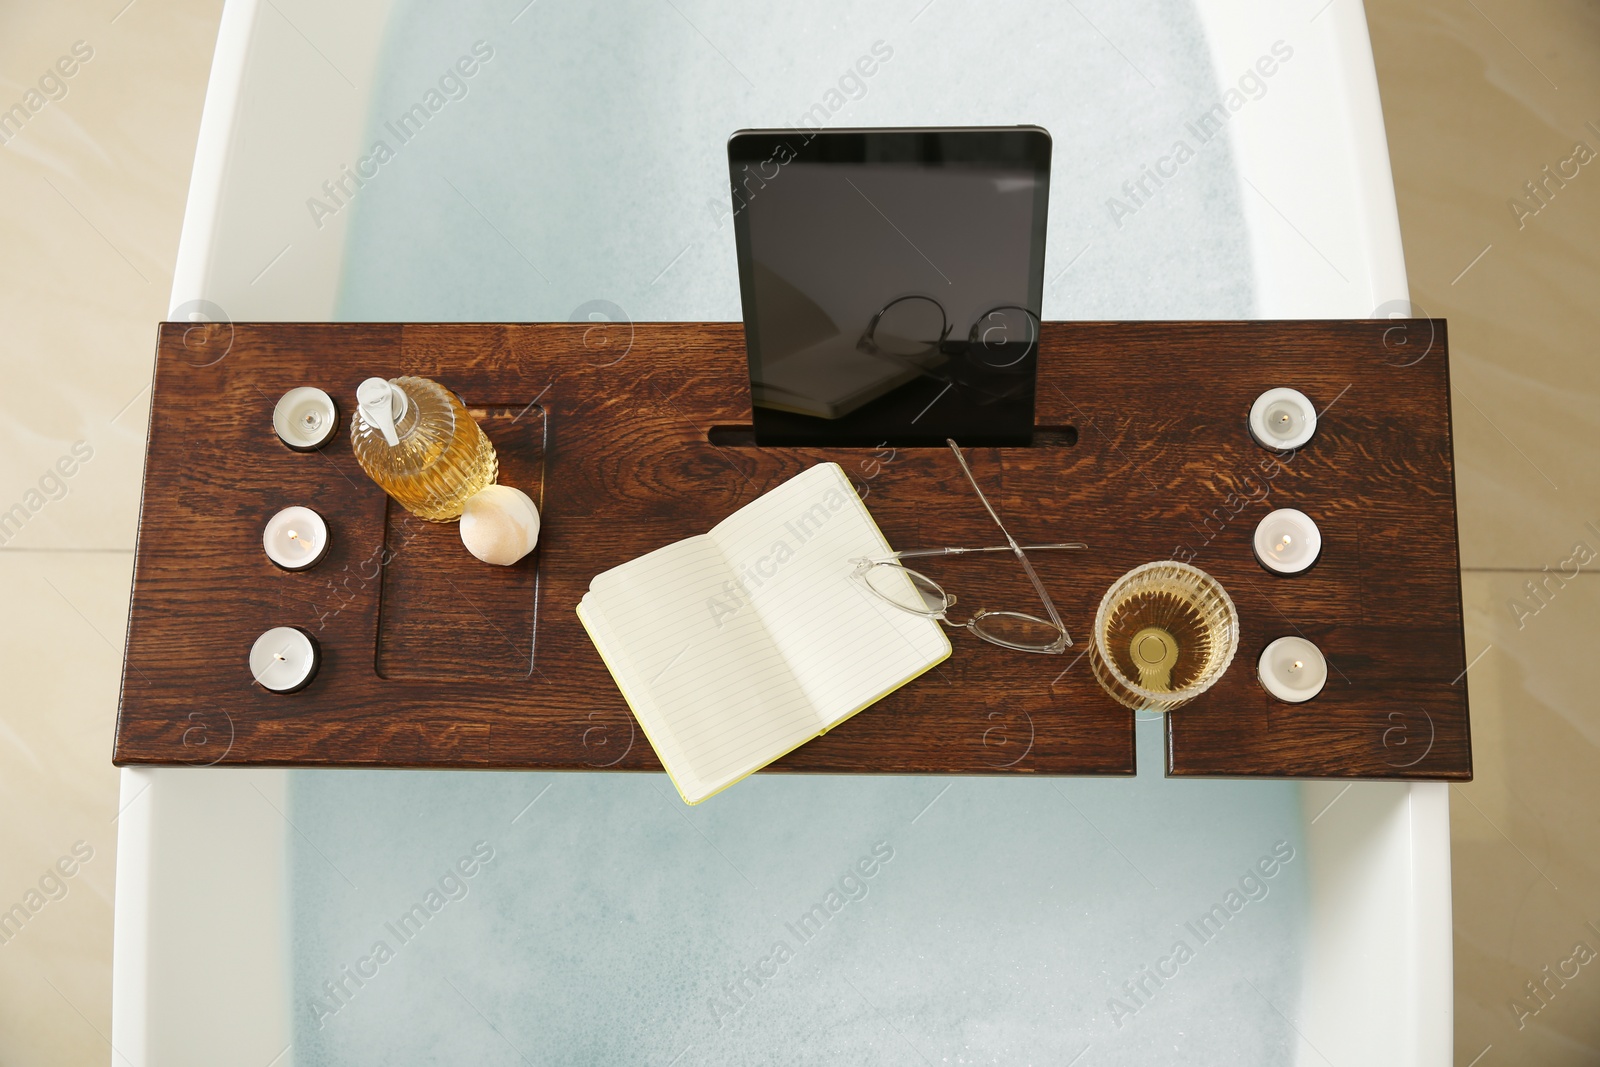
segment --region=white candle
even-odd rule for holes
[[[307,386],[289,390],[277,402],[273,415],[274,430],[285,445],[297,451],[310,451],[319,448],[329,440],[336,430],[338,421],[337,410],[331,397],[321,389]]]
[[[1262,393],[1253,403],[1249,417],[1249,430],[1255,441],[1263,447],[1276,451],[1290,451],[1305,445],[1316,432],[1317,418],[1315,408],[1304,394],[1291,388],[1275,388]]]
[[[279,511],[268,520],[263,532],[263,547],[270,561],[287,570],[301,570],[311,567],[323,558],[330,540],[325,522],[314,510],[300,506],[292,506]]]
[[[249,659],[251,673],[254,680],[269,690],[286,693],[302,688],[312,680],[320,664],[320,651],[314,639],[305,631],[292,627],[275,627],[260,635],[251,649]]]
[[[1317,646],[1301,637],[1289,636],[1277,639],[1267,646],[1258,662],[1258,676],[1264,688],[1273,696],[1285,702],[1298,704],[1311,700],[1321,692],[1327,682],[1328,670],[1325,658]]]
[[[1269,512],[1256,527],[1253,540],[1254,552],[1262,564],[1269,569],[1280,574],[1297,574],[1309,568],[1319,556],[1322,543],[1320,532],[1315,522],[1305,513],[1293,508],[1281,508]]]

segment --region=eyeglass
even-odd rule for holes
[[[857,344],[861,351],[912,363],[930,376],[972,387],[998,401],[1027,388],[1032,381],[1001,383],[995,378],[1026,374],[1025,360],[1037,348],[1039,318],[1032,310],[1016,305],[999,305],[987,310],[970,326],[966,347],[955,350],[966,357],[977,377],[934,373],[931,357],[944,355],[950,347],[949,336],[953,328],[941,303],[930,297],[915,294],[894,298],[875,313]]]
[[[880,599],[901,610],[938,621],[953,628],[963,628],[985,641],[1013,650],[1046,654],[1060,654],[1073,645],[1068,631],[1025,552],[1033,551],[1088,548],[1081,542],[1020,546],[1010,535],[978,485],[956,441],[946,439],[964,473],[992,519],[1007,538],[1007,545],[981,548],[946,548],[904,551],[881,557],[852,559],[855,569],[852,576]],[[958,599],[928,576],[904,566],[900,561],[913,558],[938,557],[1009,551],[1017,557],[1039,597],[1049,618],[1018,612],[981,609],[962,622],[951,618],[949,614]]]

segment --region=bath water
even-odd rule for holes
[[[757,775],[695,808],[687,808],[662,774],[307,771],[291,772],[292,865],[293,992],[298,1065],[460,1062],[491,1064],[1020,1063],[1261,1065],[1293,1062],[1297,987],[1303,960],[1307,865],[1297,788],[1292,783],[1170,780],[1160,776],[1163,722],[1156,715],[1138,723],[1141,775],[1124,780]],[[992,744],[999,764],[1028,743],[1031,723],[998,717]]]
[[[572,1063],[669,1065],[815,1063],[1281,1064],[1291,1061],[1308,908],[1299,791],[1291,782],[1165,780],[1160,717],[1137,722],[1138,777],[1096,780],[999,775],[1031,746],[1036,723],[997,704],[982,745],[995,754],[996,778],[756,776],[692,809],[659,774],[291,771],[292,989],[297,1064]],[[677,0],[402,3],[388,26],[363,154],[383,140],[387,160],[346,205],[349,236],[338,314],[346,320],[735,320],[741,317],[723,145],[741,127],[1039,123],[1054,134],[1045,318],[1244,318],[1252,312],[1248,242],[1226,136],[1216,136],[1129,213],[1125,189],[1219,98],[1195,12],[1182,0],[1134,6],[952,1],[764,6]],[[1087,633],[1094,604],[1063,606],[1074,632]]]

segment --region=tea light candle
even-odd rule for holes
[[[1253,540],[1254,552],[1260,562],[1270,570],[1282,574],[1294,574],[1302,572],[1311,566],[1319,556],[1322,543],[1320,532],[1315,522],[1305,513],[1293,508],[1283,508],[1270,511],[1256,527]]]
[[[289,390],[279,400],[274,408],[273,421],[275,431],[284,444],[297,451],[310,451],[321,447],[331,438],[337,427],[338,419],[337,410],[329,394],[318,388],[306,386]]]
[[[300,506],[292,506],[279,511],[268,520],[263,532],[263,547],[270,560],[279,567],[288,570],[302,570],[311,567],[323,558],[330,540],[325,522],[314,510]]]
[[[284,693],[292,692],[304,687],[313,679],[320,663],[320,650],[315,640],[303,630],[293,627],[274,627],[260,635],[252,647],[249,657],[250,670],[254,680],[268,690]]]
[[[1253,402],[1248,421],[1251,436],[1262,447],[1279,452],[1297,449],[1307,443],[1316,432],[1317,418],[1315,408],[1304,394],[1292,388],[1274,388],[1263,393]]]
[[[1263,652],[1258,662],[1258,677],[1265,689],[1274,697],[1284,702],[1297,704],[1311,700],[1321,692],[1327,682],[1328,670],[1326,661],[1320,650],[1312,642],[1297,636],[1286,636],[1273,641]]]

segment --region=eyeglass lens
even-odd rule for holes
[[[1027,614],[1010,612],[993,612],[980,615],[971,624],[972,630],[988,640],[1017,648],[1047,648],[1061,641],[1062,634],[1051,622]]]
[[[863,576],[870,589],[887,602],[905,611],[930,617],[940,616],[954,604],[944,590],[926,576],[893,563],[878,563],[869,568]],[[977,635],[998,644],[1019,648],[1048,648],[1059,642],[1061,634],[1051,622],[1025,613],[1001,611],[981,613],[967,624],[955,619],[947,620],[954,625],[967,625]]]
[[[864,579],[875,594],[902,610],[929,616],[939,615],[948,608],[950,601],[944,591],[936,584],[921,574],[892,563],[875,564],[865,572]]]

